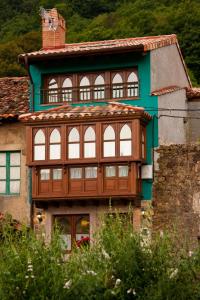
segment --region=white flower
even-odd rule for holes
[[[132,291],[132,293],[135,297],[136,293],[135,289],[134,288]]]
[[[119,286],[121,282],[121,279],[117,278],[119,279],[116,279],[115,286],[115,288]]]
[[[30,277],[27,275],[24,277],[27,279]]]
[[[21,293],[25,294],[27,292],[25,290]]]
[[[102,253],[105,259],[110,259],[110,257],[108,253],[103,249],[102,248]]]
[[[128,291],[127,289],[127,294],[130,294],[132,292],[132,288],[131,287]]]
[[[92,270],[87,270],[86,273],[91,275],[96,276],[98,274]]]
[[[70,289],[72,282],[71,278],[70,280],[67,281],[64,286],[65,289]]]
[[[174,278],[177,274],[178,273],[178,269],[172,269],[172,272],[169,276],[170,279]]]
[[[111,291],[112,296],[113,295],[115,295],[117,294],[113,291]]]
[[[193,251],[189,251],[188,255],[189,255],[190,258],[193,254]]]
[[[17,285],[16,290],[19,290],[19,287]]]
[[[31,278],[35,278],[35,276],[33,275],[31,275]]]

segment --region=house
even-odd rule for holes
[[[29,171],[29,189],[33,206],[33,218],[36,229],[42,227],[50,237],[53,223],[57,220],[64,230],[63,235],[68,245],[68,250],[71,249],[73,240],[79,241],[83,238],[89,238],[99,223],[99,215],[118,210],[122,213],[127,213],[131,207],[133,218],[133,226],[138,230],[141,226],[141,211],[152,199],[153,169],[157,159],[154,155],[154,149],[163,144],[177,143],[186,144],[188,125],[183,118],[176,118],[177,114],[187,114],[186,88],[192,88],[175,34],[169,35],[69,44],[65,43],[66,30],[65,21],[55,8],[44,12],[42,19],[42,50],[19,55],[19,60],[27,67],[30,78],[30,111],[19,116],[20,122],[26,126],[27,164]]]
[[[19,115],[29,111],[28,92],[28,78],[22,77],[11,77],[7,78],[0,78],[0,212],[4,214],[8,212],[16,219],[24,223],[29,224],[30,220],[30,208],[28,182],[28,169],[26,166],[26,143],[25,128],[22,123],[18,119]]]

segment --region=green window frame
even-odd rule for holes
[[[18,151],[6,151],[4,152],[0,152],[0,195],[18,195],[20,194],[20,190],[21,170],[21,153]]]

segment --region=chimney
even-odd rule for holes
[[[42,25],[42,47],[44,50],[46,49],[61,48],[65,46],[65,31],[66,33],[65,21],[63,17],[58,13],[56,8],[54,8],[50,10],[46,10],[42,8],[41,7]]]

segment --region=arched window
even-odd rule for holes
[[[97,76],[94,84],[95,85],[94,90],[94,99],[104,99],[105,97],[105,83],[104,79],[102,75],[98,75],[100,76]]]
[[[103,147],[103,151],[104,157],[114,157],[115,155],[115,132],[112,126],[109,125],[105,130],[104,133],[103,140],[104,138]]]
[[[84,137],[84,157],[87,158],[94,158],[96,155],[96,144],[95,139],[96,141],[96,135],[94,129],[92,127],[88,127],[85,132]]]
[[[78,130],[76,129],[78,128],[72,128],[69,134],[68,139],[68,158],[71,159],[80,158],[80,135]]]
[[[127,84],[127,96],[130,97],[134,97],[138,96],[138,77],[136,73],[132,72],[131,72],[128,77]]]
[[[90,82],[88,78],[88,77],[85,76],[81,79],[80,84],[80,100],[90,100]]]
[[[131,130],[129,126],[130,125],[125,124],[121,129],[120,134],[120,156],[130,156],[132,153],[132,137]]]
[[[123,81],[122,77],[118,72],[114,77],[112,81],[112,94],[113,98],[119,98],[123,97]]]
[[[36,133],[34,139],[34,160],[45,160],[45,135],[43,130],[41,129],[39,129]]]
[[[54,102],[58,102],[58,85],[55,79],[54,78],[50,80],[48,86],[48,102],[50,103]]]
[[[50,137],[50,160],[56,159],[60,159],[61,157],[61,138],[60,133],[58,129],[55,129],[51,132]]]
[[[62,97],[63,101],[72,101],[72,82],[70,78],[66,78],[63,82],[62,89]]]

